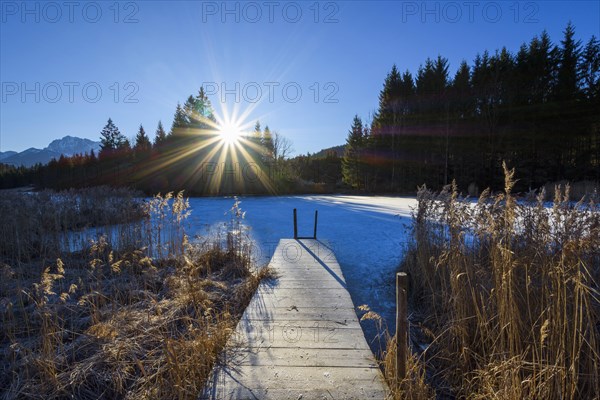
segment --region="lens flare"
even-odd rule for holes
[[[242,136],[242,131],[239,125],[232,123],[228,123],[219,127],[219,136],[221,141],[228,145],[233,145],[238,143]]]

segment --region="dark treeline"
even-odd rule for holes
[[[368,191],[413,192],[417,186],[426,183],[428,187],[439,188],[455,179],[461,190],[477,191],[477,187],[502,188],[502,160],[516,169],[519,177],[518,190],[525,190],[560,180],[579,181],[588,180],[599,182],[600,176],[600,44],[594,36],[585,44],[575,38],[574,27],[569,23],[559,44],[554,46],[546,32],[522,45],[515,55],[504,48],[492,54],[486,52],[477,55],[472,65],[462,62],[452,78],[449,73],[448,61],[441,56],[426,60],[414,76],[408,71],[400,73],[395,65],[386,78],[379,99],[379,107],[369,125],[356,116],[349,132],[343,166],[344,181],[357,189]]]
[[[153,143],[141,124],[133,142],[126,138],[110,118],[101,132],[101,150],[98,155],[94,153],[69,157],[62,156],[46,165],[39,165],[29,168],[0,165],[0,188],[6,188],[27,185],[33,185],[39,188],[63,189],[102,185],[131,187],[149,193],[185,190],[189,195],[245,194],[267,194],[324,191],[323,185],[317,185],[309,178],[302,180],[293,168],[307,166],[300,161],[294,163],[288,159],[293,147],[288,139],[266,126],[263,130],[258,121],[252,132],[247,132],[234,143],[230,143],[219,133],[223,128],[217,123],[212,106],[202,87],[197,96],[189,96],[183,106],[177,105],[170,131],[166,132],[162,124],[158,122]],[[319,161],[310,159],[309,166],[315,165],[319,172]],[[336,171],[337,180],[341,181],[341,171]],[[331,191],[335,186],[335,180],[326,190]],[[340,170],[341,161],[338,157],[336,164]],[[323,176],[328,175],[324,167]],[[322,182],[318,176],[316,182]]]
[[[64,189],[100,185],[127,186],[149,193],[184,190],[191,195],[244,194],[323,193],[348,190],[366,192],[414,193],[419,184],[436,189],[455,180],[462,191],[476,194],[479,188],[502,189],[502,161],[516,168],[519,179],[515,190],[524,191],[562,180],[588,181],[597,186],[600,178],[600,43],[594,35],[585,44],[576,39],[574,27],[569,23],[559,44],[553,44],[546,32],[522,45],[516,54],[504,48],[491,54],[486,51],[476,56],[472,66],[462,61],[454,76],[450,76],[448,60],[441,56],[426,60],[414,76],[409,70],[401,74],[395,65],[386,78],[379,97],[379,105],[371,123],[364,122],[356,115],[349,132],[343,156],[335,149],[289,158],[292,148],[290,140],[259,123],[235,144],[228,144],[221,134],[211,104],[202,88],[176,108],[171,128],[167,133],[159,121],[152,143],[142,125],[131,144],[110,119],[101,132],[101,153],[66,157],[29,168],[0,165],[0,188],[33,185],[40,188]]]

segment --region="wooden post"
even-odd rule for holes
[[[316,241],[317,237],[317,230],[318,214],[318,210],[315,210],[314,230],[314,238]]]
[[[294,234],[294,239],[297,239],[298,236],[297,231],[297,210],[295,207],[293,210],[293,216]]]
[[[396,322],[396,369],[397,373],[396,377],[396,381],[399,386],[401,380],[405,378],[406,374],[407,347],[408,341],[407,307],[407,274],[403,272],[399,272],[396,276],[396,291],[397,299]]]

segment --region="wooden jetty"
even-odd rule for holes
[[[281,239],[269,264],[279,278],[261,283],[230,339],[221,360],[213,372],[201,399],[304,399],[385,399],[390,393],[362,331],[340,267],[329,244],[314,239]]]

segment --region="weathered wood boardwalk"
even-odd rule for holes
[[[228,343],[223,359],[216,368],[201,399],[304,399],[385,399],[388,394],[387,386],[364,337],[339,265],[327,244],[314,239],[281,239],[270,264],[279,277],[260,285]]]

